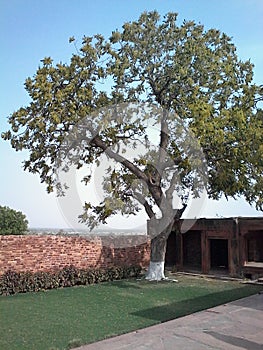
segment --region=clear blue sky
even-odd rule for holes
[[[80,43],[83,35],[92,35],[100,32],[106,37],[110,35],[111,31],[121,27],[124,22],[137,19],[142,11],[156,9],[162,15],[170,11],[179,13],[179,22],[184,19],[199,22],[208,29],[213,27],[219,29],[232,37],[237,49],[240,59],[245,60],[250,59],[255,65],[255,82],[262,84],[263,72],[263,0],[136,0],[132,1],[116,0],[75,0],[0,0],[0,94],[0,131],[8,130],[7,118],[11,113],[30,101],[23,86],[25,79],[35,73],[41,59],[46,56],[51,56],[55,61],[68,61],[73,51],[73,46],[68,44],[68,38],[73,35]],[[40,184],[37,176],[23,172],[21,162],[25,159],[26,153],[16,153],[7,142],[0,140],[0,205],[6,205],[24,212],[29,219],[31,227],[63,227],[67,226],[59,210],[55,196],[46,194],[44,186]],[[209,201],[201,216],[246,216],[261,215],[243,201],[215,202]]]

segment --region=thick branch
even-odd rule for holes
[[[150,194],[151,194],[155,201],[158,207],[159,207],[161,210],[165,200],[163,192],[160,186],[157,186],[150,183],[148,183],[148,186]]]
[[[160,143],[159,147],[158,162],[160,181],[163,175],[165,161],[167,153],[167,149],[169,141],[169,133],[166,116],[167,112],[165,111],[163,111],[164,114],[161,121]]]
[[[137,192],[134,192],[134,195],[133,195],[136,200],[142,205],[143,205],[147,214],[150,219],[154,217],[155,217],[155,215],[154,211],[153,211],[151,206],[144,197],[144,196]]]
[[[147,175],[143,172],[136,166],[124,157],[115,152],[111,150],[103,140],[97,135],[92,139],[91,144],[96,146],[103,150],[107,156],[113,159],[117,162],[123,164],[123,166],[130,170],[137,178],[142,180],[148,183],[148,179]]]
[[[172,177],[169,188],[167,189],[166,194],[167,200],[172,202],[174,190],[175,190],[175,187],[178,182],[178,174],[175,169]]]
[[[161,182],[164,170],[164,166],[166,158],[167,153],[167,149],[169,141],[169,134],[167,122],[167,111],[164,110],[161,122],[161,126],[160,139],[157,163],[153,172],[149,174],[149,190],[159,208],[162,210],[160,211],[166,210],[169,206],[167,199],[164,194],[161,187]]]
[[[148,185],[149,191],[153,197],[154,200],[158,206],[161,210],[163,205],[166,200],[164,195],[160,186],[152,183],[151,180],[151,176],[148,176],[143,172],[135,165],[128,160],[126,158],[111,150],[103,140],[97,135],[91,140],[91,145],[95,145],[101,149],[105,152],[107,156],[113,159],[117,162],[122,164],[125,168],[129,169],[137,178],[143,180]]]
[[[164,110],[163,113],[164,114],[161,121],[161,125],[160,142],[160,150],[166,150],[168,146],[169,138],[169,131],[167,121],[167,111]],[[160,160],[163,160],[163,158],[160,158]]]
[[[152,186],[160,187],[161,181],[165,167],[164,166],[167,153],[167,149],[169,141],[169,132],[167,122],[167,113],[164,109],[161,121],[161,123],[160,140],[158,154],[157,163],[153,165],[152,169],[149,173],[149,181]]]
[[[156,98],[156,100],[162,107],[164,100],[163,102],[163,98],[162,93],[167,90],[168,87],[171,81],[171,79],[170,77],[166,77],[166,81],[163,85],[162,88],[157,89],[156,81],[159,79],[153,80],[154,79],[150,76],[148,76],[150,86],[151,86],[153,93]]]

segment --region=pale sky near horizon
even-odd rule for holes
[[[204,25],[206,29],[213,28],[219,29],[231,37],[237,48],[237,53],[242,60],[250,59],[255,65],[254,74],[254,81],[262,85],[263,71],[263,0],[255,0],[144,0],[132,1],[114,0],[110,1],[104,0],[91,1],[87,0],[0,0],[0,60],[1,65],[0,86],[0,133],[8,129],[7,117],[16,110],[30,102],[23,85],[26,78],[33,75],[38,67],[41,59],[47,56],[51,56],[55,63],[59,61],[68,61],[75,48],[67,42],[70,36],[74,36],[80,44],[83,35],[90,36],[99,32],[107,38],[114,29],[121,28],[124,22],[136,20],[143,11],[157,10],[161,15],[171,12],[177,12],[179,23],[185,19],[199,22]],[[0,139],[0,205],[6,205],[23,212],[29,220],[30,227],[56,227],[61,228],[70,226],[63,216],[55,195],[48,195],[43,184],[39,182],[38,176],[24,172],[22,168],[22,162],[27,155],[22,152],[18,153],[13,150],[9,143]],[[262,216],[262,212],[257,211],[242,200],[221,200],[217,202],[209,200],[202,210],[197,215],[201,217]],[[130,220],[112,221],[112,227],[125,228],[137,222],[132,228],[143,223],[142,215],[137,221],[134,217]]]

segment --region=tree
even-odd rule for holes
[[[6,206],[0,206],[0,235],[22,235],[26,233],[28,229],[28,222],[25,215],[21,212],[10,208]]]
[[[205,190],[210,198],[218,199],[223,195],[236,198],[243,195],[249,203],[262,210],[263,198],[263,155],[262,110],[257,103],[262,100],[262,88],[253,83],[253,65],[249,61],[243,62],[238,59],[235,46],[227,35],[215,29],[205,30],[203,26],[192,21],[185,21],[178,27],[176,13],[169,13],[162,19],[156,11],[142,14],[137,21],[124,24],[121,31],[115,30],[108,40],[99,35],[83,38],[82,47],[73,55],[69,64],[53,64],[52,58],[45,58],[34,77],[26,80],[25,87],[32,99],[31,104],[18,110],[8,118],[12,129],[3,134],[3,138],[10,141],[15,150],[29,149],[29,159],[24,162],[24,169],[39,174],[41,181],[46,183],[48,192],[57,189],[62,195],[67,187],[56,177],[58,167],[66,171],[73,165],[80,168],[98,161],[103,153],[116,162],[116,166],[107,168],[103,186],[105,194],[104,200],[97,206],[87,202],[80,218],[91,227],[119,212],[125,215],[135,214],[140,208],[144,208],[149,218],[148,232],[151,236],[151,260],[148,273],[148,279],[160,279],[164,277],[164,264],[167,238],[173,225],[179,220],[187,206],[187,199],[191,195],[197,197]],[[150,121],[159,131],[158,147],[151,147],[146,126]],[[125,156],[124,151],[133,147],[138,149],[138,153],[132,160]],[[138,144],[144,144],[144,155],[140,154]],[[88,182],[91,177],[88,173],[82,181]],[[175,201],[175,192],[179,200]]]

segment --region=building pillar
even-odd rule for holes
[[[205,231],[201,231],[201,263],[202,273],[207,274],[209,273],[210,267],[210,252],[209,241],[207,238],[207,232]]]
[[[176,265],[178,271],[183,270],[183,240],[181,231],[177,231],[176,234]]]
[[[241,271],[240,272],[239,245],[239,235],[238,218],[234,218],[233,221],[233,229],[231,233],[230,232],[229,247],[229,272],[230,276],[235,277],[240,275]]]

